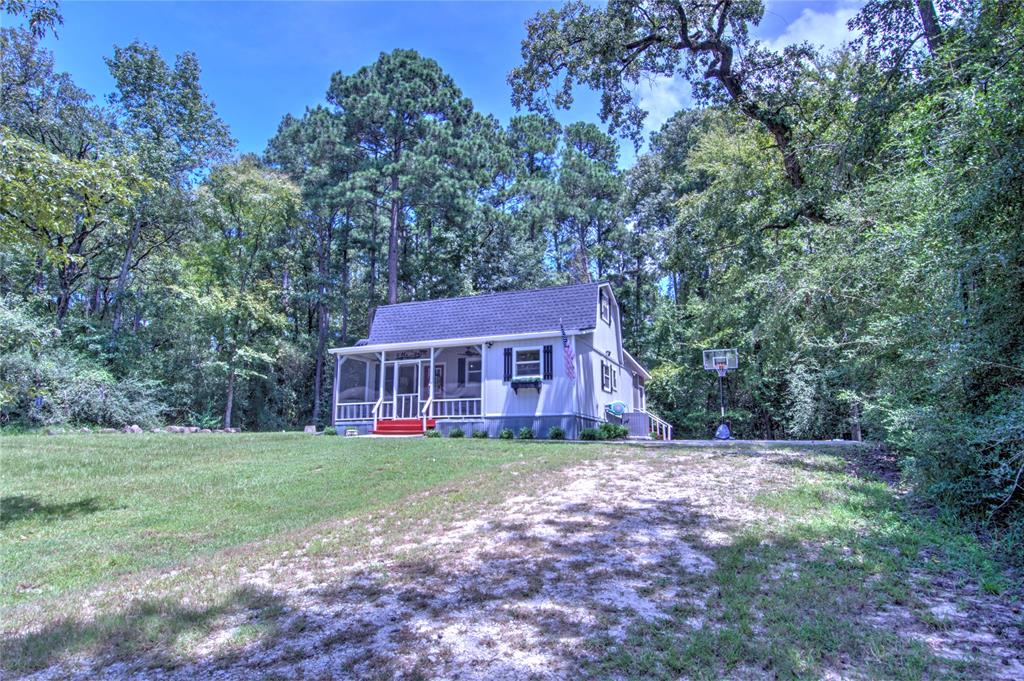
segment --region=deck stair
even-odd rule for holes
[[[382,435],[422,435],[424,431],[422,419],[387,419],[377,421],[376,429],[372,431],[373,434]],[[428,419],[426,425],[428,429],[434,428],[436,424],[435,419]]]

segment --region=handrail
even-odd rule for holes
[[[647,416],[655,427],[654,432],[667,441],[672,439],[672,426],[667,422],[656,415],[644,409],[640,409],[639,412]]]
[[[384,399],[383,394],[377,401],[374,407],[372,412],[373,418],[373,430],[376,431],[377,430],[377,426],[379,410],[382,404]]]
[[[426,431],[426,426],[429,413],[429,410],[432,406],[434,398],[432,393],[424,404],[421,410],[421,414],[423,430]]]

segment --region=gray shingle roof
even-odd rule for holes
[[[395,304],[377,307],[366,344],[398,343],[554,331],[558,332],[560,320],[567,331],[595,328],[600,283],[585,283],[538,289],[484,294],[472,296]]]

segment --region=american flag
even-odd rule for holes
[[[566,374],[570,380],[575,380],[574,357],[564,326],[560,319],[560,325],[563,348],[564,354]]]

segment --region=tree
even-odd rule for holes
[[[106,60],[117,89],[108,98],[119,134],[114,141],[124,151],[137,157],[143,170],[154,182],[154,191],[148,192],[133,205],[130,229],[125,240],[108,304],[112,310],[111,329],[114,336],[118,335],[123,319],[124,300],[132,273],[140,269],[156,250],[176,241],[189,224],[188,206],[191,200],[190,190],[205,168],[225,158],[234,143],[225,125],[199,84],[200,69],[195,55],[188,52],[178,56],[173,69],[163,60],[156,48],[135,41],[126,47],[115,47],[114,55]]]
[[[281,255],[279,235],[298,210],[299,190],[285,178],[264,168],[252,157],[245,157],[239,163],[216,167],[200,190],[201,214],[205,230],[203,245],[191,263],[193,277],[181,290],[204,311],[205,323],[217,347],[218,365],[225,373],[225,402],[223,422],[225,428],[231,427],[237,380],[259,375],[255,368],[258,364],[272,362],[266,345],[283,323],[279,305],[280,289],[272,274],[272,263]]]
[[[49,265],[56,269],[57,289],[55,314],[58,327],[63,324],[72,298],[107,241],[123,232],[125,212],[135,198],[147,186],[132,157],[71,160],[53,154],[36,144],[13,135],[8,129],[0,127],[0,246],[27,255],[42,266]]]
[[[622,131],[639,145],[644,113],[638,106],[634,91],[643,78],[683,76],[693,82],[696,100],[707,103],[729,102],[746,116],[764,126],[781,152],[785,174],[794,189],[800,189],[806,180],[794,138],[792,84],[811,52],[806,46],[789,46],[781,55],[765,48],[749,36],[749,27],[759,22],[764,10],[760,2],[734,2],[730,0],[708,3],[697,0],[656,0],[652,2],[612,2],[600,9],[578,2],[569,2],[560,9],[540,13],[527,23],[528,36],[523,42],[524,64],[510,73],[514,104],[546,113],[550,105],[543,94],[555,87],[554,106],[566,109],[572,102],[572,90],[581,84],[601,92],[601,117],[613,131]]]
[[[437,179],[441,168],[436,161],[448,143],[458,139],[472,112],[471,104],[435,62],[409,50],[396,50],[381,55],[375,63],[347,77],[338,71],[332,78],[328,99],[345,116],[349,133],[371,159],[368,170],[371,175],[369,185],[381,188],[389,213],[388,254],[388,303],[398,302],[400,241],[407,211],[423,194],[422,188],[434,186],[427,179]]]

